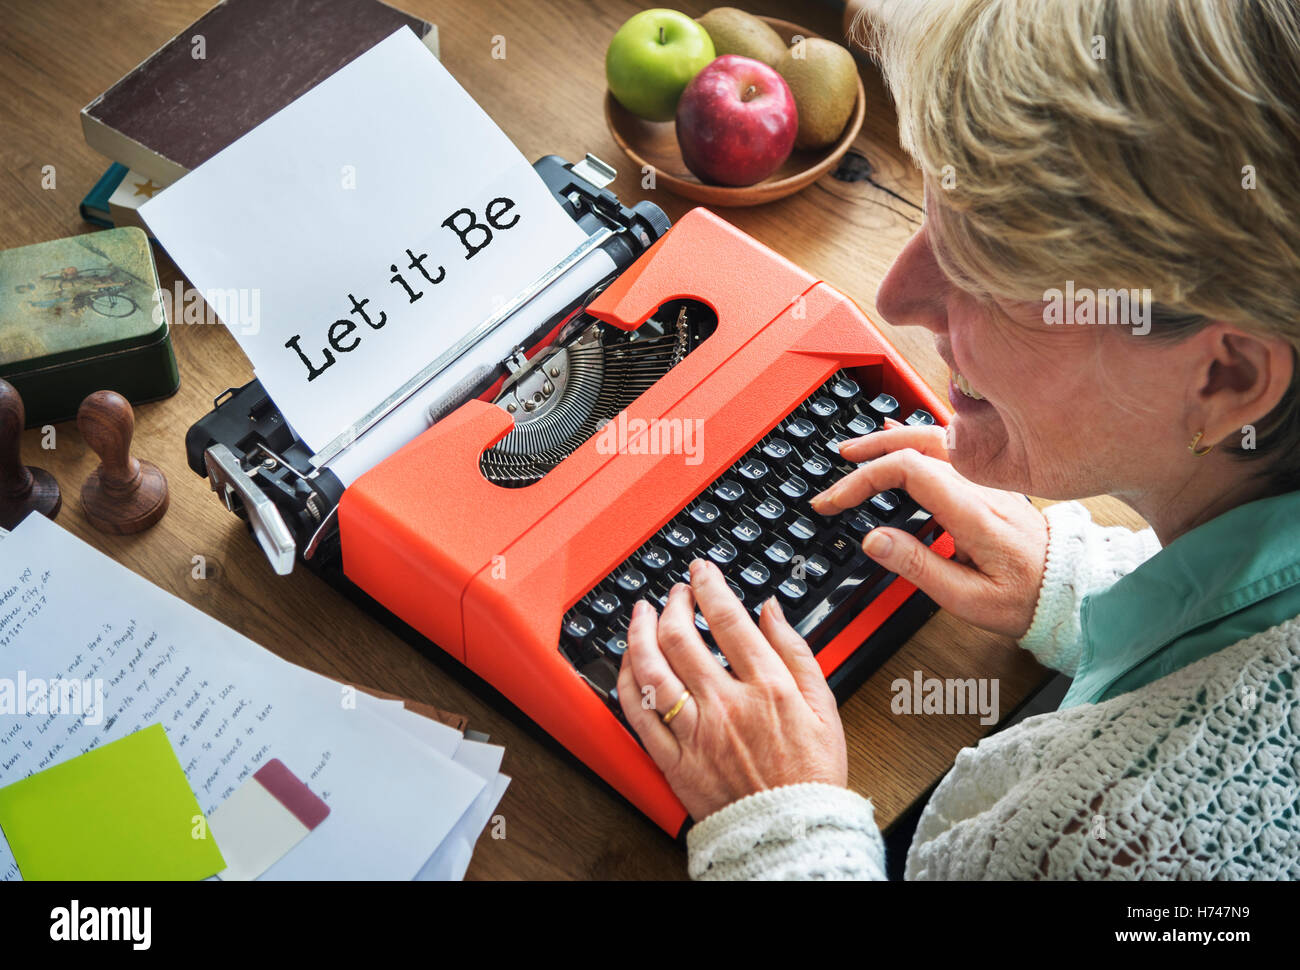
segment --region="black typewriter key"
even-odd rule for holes
[[[905,425],[918,426],[928,426],[936,424],[935,419],[929,412],[921,409],[917,409],[910,414],[904,421]]]
[[[709,547],[708,555],[714,562],[720,565],[726,565],[734,561],[738,554],[738,550],[732,543],[725,539],[719,539]]]
[[[799,603],[807,593],[808,587],[805,581],[791,575],[781,582],[777,590],[780,596],[790,603]]]
[[[815,418],[824,424],[834,418],[839,412],[839,406],[834,399],[824,397],[818,397],[809,404],[809,411]]]
[[[731,530],[731,534],[739,541],[745,543],[753,542],[762,535],[762,529],[753,519],[745,518],[735,524]]]
[[[817,532],[817,527],[814,522],[805,516],[800,516],[789,524],[786,529],[787,534],[794,540],[802,543],[814,538]]]
[[[743,461],[739,467],[740,474],[751,481],[759,481],[767,475],[769,470],[768,466],[762,461],[756,458],[748,458]]]
[[[729,588],[738,599],[743,603],[745,598],[745,594],[743,589],[737,583],[730,579],[725,580]]]
[[[807,481],[797,475],[790,475],[780,486],[780,491],[789,498],[797,500],[805,496],[808,492],[810,487]]]
[[[861,393],[861,389],[857,382],[843,374],[839,374],[830,382],[830,390],[835,397],[844,400],[850,400],[856,397]]]
[[[769,522],[778,522],[786,512],[784,504],[777,498],[773,496],[768,496],[755,507],[755,513],[761,518]]]
[[[826,476],[832,470],[832,464],[830,460],[823,456],[814,454],[810,456],[802,463],[801,467],[805,473],[814,478],[821,478]]]
[[[849,436],[840,434],[830,438],[825,444],[826,450],[836,456],[840,456],[840,445],[846,441],[850,440]]]
[[[875,507],[882,514],[887,517],[891,516],[898,508],[900,503],[897,495],[891,491],[884,491],[874,496],[869,500],[871,505]]]
[[[621,658],[626,651],[627,647],[626,635],[619,634],[610,637],[604,641],[603,647],[606,653],[616,658]]]
[[[764,552],[767,558],[774,563],[782,566],[789,563],[792,559],[794,555],[794,551],[791,545],[783,540],[776,540],[767,547]]]
[[[707,634],[711,632],[707,621],[702,614],[697,611],[694,616],[695,625],[700,632]]]
[[[806,558],[802,565],[804,578],[815,585],[821,584],[829,575],[831,571],[831,564],[825,557],[819,554],[815,554]]]
[[[621,600],[611,592],[602,592],[591,598],[591,606],[594,611],[604,616],[609,616],[618,612],[622,605]]]
[[[590,634],[595,628],[594,622],[588,617],[579,613],[570,613],[565,616],[562,625],[562,629],[564,634],[575,640],[581,640]]]
[[[724,503],[735,503],[743,499],[746,493],[744,487],[739,483],[729,479],[723,479],[714,487],[713,494]]]
[[[670,526],[666,534],[666,539],[670,544],[679,548],[688,548],[695,542],[696,538],[695,532],[687,526],[674,524]]]
[[[711,652],[713,656],[724,669],[729,669],[729,662],[721,650],[716,647],[712,647]]]
[[[615,581],[620,588],[629,593],[636,593],[642,590],[648,581],[644,573],[634,567],[626,567],[619,572]]]
[[[849,421],[847,427],[848,431],[857,436],[864,436],[873,433],[880,427],[874,419],[868,416],[859,414]]]
[[[774,438],[766,442],[762,448],[762,453],[769,459],[775,462],[783,462],[790,456],[792,449],[790,443],[781,438]]]
[[[832,538],[826,547],[827,553],[838,563],[842,565],[850,560],[860,548],[858,543],[845,534],[841,533]]]
[[[750,561],[740,573],[741,581],[755,590],[759,590],[769,582],[771,575],[769,568],[757,561]]]
[[[846,525],[860,538],[881,525],[880,521],[862,509],[856,509],[845,516]]]
[[[644,549],[641,555],[642,565],[651,570],[660,571],[668,567],[672,561],[671,555],[664,549],[658,546],[649,546]]]
[[[669,599],[669,596],[667,592],[662,592],[654,595],[654,600],[658,603],[661,610],[667,607]]]
[[[704,501],[695,504],[692,508],[690,513],[692,518],[697,522],[706,525],[710,524],[717,520],[721,514],[717,506],[710,502]]]
[[[814,423],[806,418],[798,417],[790,420],[787,425],[785,430],[791,437],[802,440],[808,438],[816,433],[816,427]]]
[[[881,393],[867,405],[869,409],[883,425],[884,418],[897,418],[900,410],[897,400],[889,394]]]

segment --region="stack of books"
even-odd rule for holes
[[[376,0],[224,0],[178,34],[80,111],[86,142],[113,162],[80,204],[84,220],[104,228],[134,226],[147,230],[137,212],[139,206],[405,24],[438,56],[437,27]],[[294,56],[284,57],[284,41],[292,38]]]

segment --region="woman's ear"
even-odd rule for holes
[[[1264,418],[1278,406],[1291,385],[1295,370],[1295,348],[1285,337],[1254,332],[1217,320],[1203,328],[1191,339],[1196,346],[1196,378],[1194,397],[1197,427],[1188,429],[1189,435],[1204,430],[1203,445],[1215,444]]]

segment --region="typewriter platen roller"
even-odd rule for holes
[[[206,478],[228,509],[245,520],[277,573],[288,574],[298,560],[319,573],[337,571],[339,563],[336,510],[345,486],[329,468],[316,468],[311,461],[312,451],[292,430],[258,380],[225,391],[214,402],[214,409],[190,428],[186,437],[187,459],[192,471]],[[668,218],[649,201],[626,207],[605,186],[614,178],[614,170],[590,154],[574,165],[557,156],[544,156],[533,167],[566,212],[590,236],[606,228],[617,231],[601,245],[619,272],[628,266],[668,229]],[[524,348],[550,342],[556,328],[549,324],[532,335],[510,360],[462,393],[463,400],[488,394],[505,379],[514,392],[520,383],[509,384],[508,377],[525,363]],[[549,416],[526,434],[537,434],[581,402],[573,393],[591,388],[584,363],[577,362],[564,373],[573,390],[556,397],[566,405],[552,416],[552,406],[539,411],[536,417]],[[556,319],[571,321],[590,294],[579,294]],[[522,433],[508,448],[533,440]],[[591,357],[582,347],[575,349],[575,358]],[[503,475],[512,461],[502,458]]]

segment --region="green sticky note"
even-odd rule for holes
[[[24,880],[199,880],[223,870],[226,866],[162,725],[156,724],[0,789],[0,827],[14,854]]]

